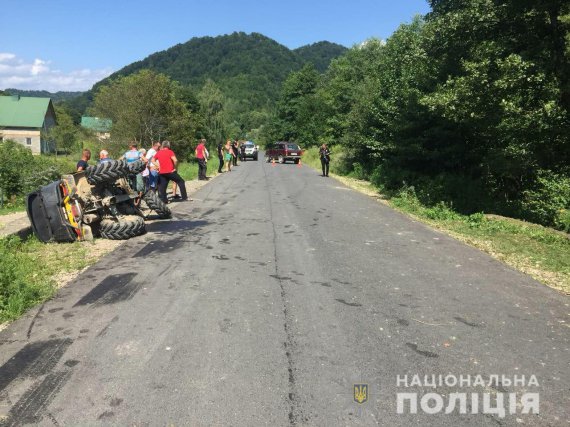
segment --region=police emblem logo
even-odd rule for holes
[[[368,384],[354,384],[354,401],[359,404],[362,404],[368,401]]]

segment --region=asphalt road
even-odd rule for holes
[[[149,234],[133,239],[94,265],[52,299],[0,333],[0,414],[3,425],[33,424],[50,425],[277,425],[450,425],[569,425],[569,299],[480,252],[408,218],[330,178],[323,178],[310,168],[250,161],[213,180],[193,196],[194,202],[177,204],[173,221],[153,223]],[[541,414],[522,414],[521,395],[539,393]],[[431,416],[419,402],[426,393],[438,393],[445,405]],[[418,411],[412,415],[407,404],[398,414],[397,393],[417,393]],[[463,377],[463,387],[445,384],[430,387],[432,375]],[[359,405],[354,398],[354,384],[368,384],[367,401]],[[505,417],[491,413],[498,395],[504,396]],[[449,393],[468,393],[466,412]],[[510,409],[506,393],[516,393],[515,406]],[[506,381],[492,382],[490,375],[505,375]],[[437,397],[425,406],[437,409]],[[459,405],[445,414],[450,401]],[[475,408],[470,394],[475,393],[479,406]],[[494,399],[484,406],[483,394]],[[479,375],[486,380],[473,385]]]

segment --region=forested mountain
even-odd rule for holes
[[[290,72],[298,70],[308,61],[315,62],[315,66],[324,70],[332,59],[343,53],[346,48],[327,42],[316,43],[293,51],[271,39],[258,33],[247,34],[242,32],[236,32],[229,35],[210,37],[193,38],[187,42],[153,54],[142,60],[128,65],[96,85],[105,84],[107,80],[137,72],[143,69],[148,69],[162,73],[183,84],[199,87],[208,79],[213,80],[222,90],[225,95],[236,100],[247,100],[250,108],[259,108],[267,105],[277,98],[280,86]]]
[[[3,91],[11,95],[18,95],[26,97],[31,97],[50,98],[54,101],[69,100],[77,97],[83,94],[83,92],[71,92],[59,91],[55,93],[50,92],[43,90],[22,90],[10,88]]]
[[[321,41],[316,43],[298,48],[294,50],[306,63],[313,63],[317,70],[322,73],[326,71],[332,59],[340,56],[345,53],[348,49],[341,45],[325,41]]]
[[[308,62],[312,62],[318,70],[325,70],[331,60],[339,56],[347,49],[342,46],[327,42],[321,42],[292,50],[259,33],[235,32],[224,36],[194,38],[186,42],[153,54],[144,59],[126,66],[94,86],[92,90],[68,103],[69,108],[77,118],[93,100],[93,94],[100,87],[121,76],[127,76],[146,69],[161,73],[180,83],[191,87],[195,93],[199,91],[207,80],[213,81],[220,89],[233,110],[238,115],[269,109],[278,98],[281,85],[290,72],[299,70]]]

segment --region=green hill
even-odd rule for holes
[[[293,51],[302,58],[304,62],[309,62],[313,63],[318,71],[322,73],[328,68],[331,60],[345,53],[348,49],[341,45],[325,41],[321,41],[316,43],[298,48]]]
[[[298,71],[306,62],[313,62],[319,71],[324,71],[332,59],[342,54],[347,48],[328,42],[320,42],[292,50],[259,33],[236,32],[222,36],[193,38],[186,42],[150,55],[146,58],[128,65],[94,85],[93,89],[66,103],[71,110],[75,111],[77,117],[88,107],[97,88],[115,78],[132,74],[144,69],[149,69],[162,73],[183,84],[188,85],[198,91],[207,79],[213,80],[221,89],[228,99],[232,99],[238,114],[270,108],[278,97],[281,85],[291,71]]]
[[[11,95],[18,95],[26,97],[30,97],[51,98],[55,102],[65,100],[69,100],[78,97],[84,93],[82,92],[71,92],[59,91],[54,93],[43,90],[22,90],[10,88],[3,91]]]

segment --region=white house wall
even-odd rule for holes
[[[30,149],[31,149],[32,153],[37,155],[41,154],[40,130],[34,130],[28,129],[24,130],[10,129],[2,129],[0,132],[0,137],[5,141],[9,140],[13,140],[17,142]],[[31,138],[31,145],[27,144],[27,138]]]

